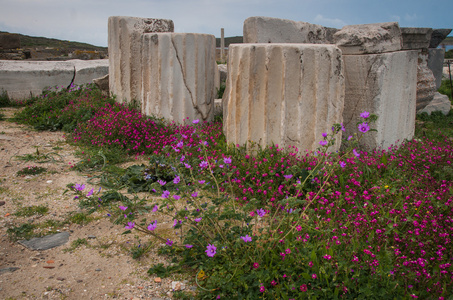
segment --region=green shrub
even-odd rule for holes
[[[450,83],[450,80],[442,80],[442,82],[440,88],[438,90],[439,93],[446,95],[449,97],[450,101],[452,101],[452,94],[451,85],[449,84],[453,84],[453,83]],[[452,67],[453,69],[453,66]]]

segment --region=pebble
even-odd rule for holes
[[[4,201],[0,201],[0,206],[2,206],[6,204],[6,202]]]
[[[56,267],[54,266],[43,266],[43,268],[49,269],[53,269]]]
[[[49,184],[53,182],[52,180],[48,180],[48,181],[45,182]]]
[[[99,271],[97,272],[101,271],[101,269],[97,269],[94,271]]]
[[[88,235],[88,239],[96,239],[96,236],[92,235]]]
[[[177,291],[184,290],[185,288],[185,284],[181,282],[177,281],[172,281],[171,285],[172,289],[172,290]]]
[[[157,283],[161,283],[161,281],[162,281],[160,277],[158,277],[153,280]]]
[[[65,279],[66,278],[58,277],[55,279],[59,281],[64,281]]]

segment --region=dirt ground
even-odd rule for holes
[[[86,183],[90,174],[80,174],[70,167],[79,161],[74,155],[76,148],[66,143],[62,132],[38,132],[29,127],[5,121],[0,122],[0,299],[172,299],[172,287],[179,281],[186,290],[196,289],[183,277],[161,278],[147,274],[147,270],[154,264],[161,262],[167,264],[164,257],[156,255],[159,242],[155,242],[155,247],[144,257],[133,259],[129,249],[139,243],[133,234],[121,235],[124,230],[122,226],[112,224],[104,213],[94,213],[95,220],[84,225],[73,223],[58,230],[70,232],[69,243],[49,250],[33,251],[11,240],[6,229],[26,223],[38,224],[49,220],[64,220],[70,213],[81,212],[76,199],[69,193],[63,194],[68,183]],[[23,217],[14,215],[20,208],[34,205],[44,205],[50,209],[46,214]],[[36,153],[37,148],[43,154],[51,154],[56,160],[40,164],[33,161],[26,161],[19,159],[25,155]],[[16,176],[17,171],[32,165],[42,166],[48,169],[45,173],[33,176]],[[71,251],[64,250],[71,247],[72,241],[85,238],[89,245],[82,245]],[[11,117],[16,109],[3,107],[0,111],[6,118]],[[171,220],[162,220],[162,216],[155,216],[162,222],[170,223]],[[99,187],[87,184],[87,191],[93,187],[96,191]],[[149,237],[142,237],[142,242],[150,241]]]

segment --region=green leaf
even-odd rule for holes
[[[313,261],[317,261],[317,258],[315,250],[312,250],[311,255],[312,262]]]

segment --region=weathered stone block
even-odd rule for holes
[[[315,150],[319,145],[319,141],[323,139],[322,133],[330,131],[333,123],[341,123],[344,104],[344,87],[343,62],[340,49],[332,45],[296,44],[274,44],[230,44],[230,50],[226,88],[223,100],[223,113],[224,131],[228,143],[241,144],[253,141],[263,146],[274,143],[284,147],[291,145],[303,150]],[[339,138],[331,150],[336,151],[340,145]]]
[[[108,18],[108,42],[110,69],[109,70],[109,81],[110,91],[117,96],[118,102],[129,101],[134,99],[139,101],[141,84],[140,80],[141,74],[141,37],[144,33],[159,32],[174,32],[174,25],[172,20],[145,18],[114,16]]]
[[[99,78],[93,79],[93,83],[100,89],[103,95],[108,96],[110,95],[109,88],[109,74],[107,74],[104,76]]]
[[[403,50],[414,50],[419,49],[428,48],[430,43],[431,37],[433,30],[432,28],[407,27],[402,27],[401,30],[403,42]]]
[[[437,90],[436,85],[435,78],[432,71],[428,68],[428,55],[429,53],[427,48],[424,48],[418,51],[417,79],[417,111],[422,109],[432,101]]]
[[[356,54],[373,54],[397,51],[402,50],[402,40],[400,28],[397,22],[388,22],[386,23],[365,24],[359,25],[351,25],[345,26],[340,30],[334,34],[335,43],[342,51],[343,55]]]
[[[452,30],[453,29],[433,29],[433,31],[431,35],[430,43],[429,44],[429,48],[437,48],[444,39],[449,35]]]
[[[345,75],[345,104],[343,118],[347,136],[359,133],[356,123],[362,120],[359,113],[366,111],[378,115],[378,120],[373,126],[378,132],[367,132],[360,144],[373,148],[378,147],[387,147],[407,139],[411,139],[414,133],[415,125],[417,60],[418,56],[418,51],[400,51],[396,52],[368,55],[344,55]]]
[[[432,72],[435,79],[436,88],[434,89],[438,90],[440,88],[442,80],[442,76],[443,66],[445,54],[445,49],[435,49],[431,48],[429,49],[428,50],[428,58],[427,65],[428,67]]]
[[[249,17],[244,21],[243,30],[243,43],[300,43],[323,44],[331,43],[328,39],[332,34],[333,29],[329,28],[327,31],[325,27],[305,22],[301,22],[283,19],[266,17]]]
[[[0,91],[3,89],[7,91],[8,96],[12,99],[20,100],[28,98],[32,95],[40,95],[44,88],[57,86],[65,88],[70,84],[74,74],[74,66],[76,71],[74,83],[79,85],[83,84],[92,83],[93,79],[106,75],[109,71],[109,61],[106,59],[102,60],[79,60],[57,61],[0,61]]]
[[[448,97],[449,96],[441,94],[437,92],[436,93],[433,100],[423,109],[419,111],[417,111],[417,114],[420,114],[424,112],[428,113],[428,115],[432,115],[430,114],[435,111],[439,111],[446,115],[448,114],[451,108],[451,102]]]
[[[215,72],[216,68],[215,55],[215,36],[206,34],[186,33],[149,33],[142,36],[141,45],[142,49],[141,60],[141,109],[142,113],[163,117],[168,120],[182,123],[188,120],[200,119],[200,121],[212,121],[214,112],[215,86]]]

